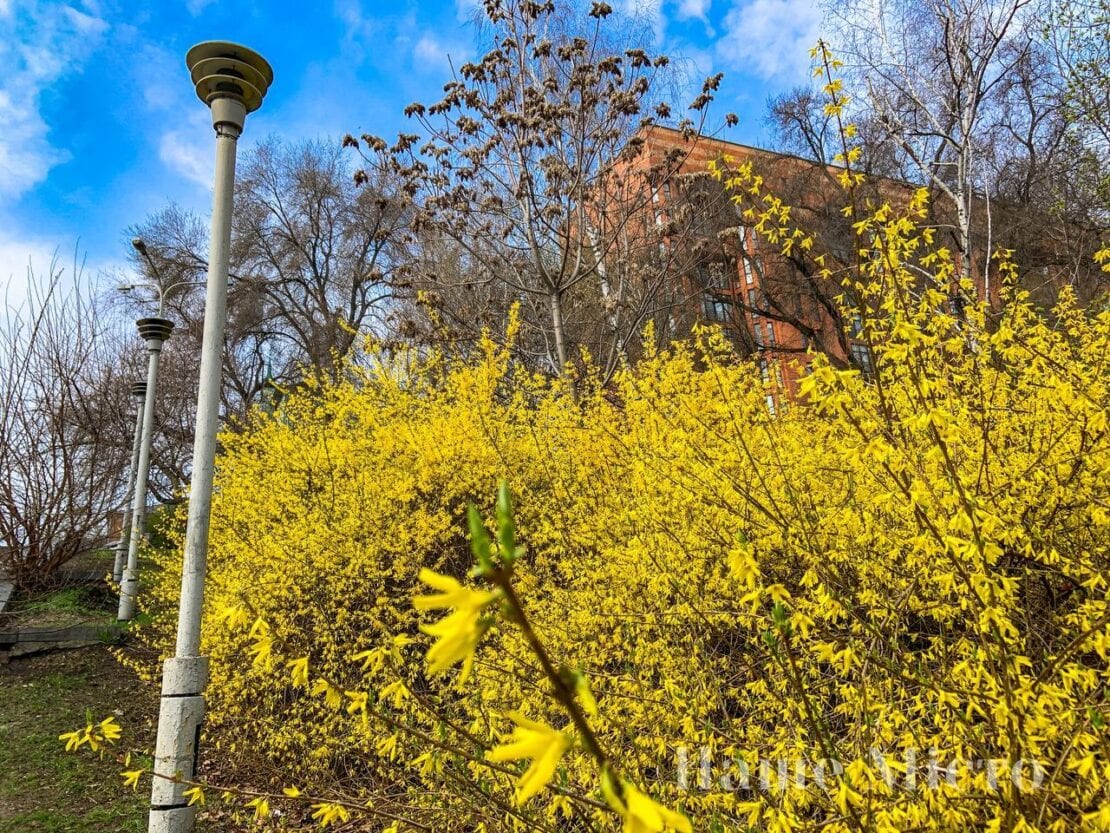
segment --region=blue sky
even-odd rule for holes
[[[76,246],[93,276],[126,268],[126,227],[172,202],[208,215],[213,143],[207,109],[196,99],[182,59],[188,47],[201,40],[222,39],[245,43],[265,55],[275,69],[275,82],[261,111],[249,117],[244,145],[271,134],[293,140],[369,132],[389,137],[405,126],[402,109],[409,101],[434,101],[449,76],[449,68],[477,55],[468,19],[481,0],[323,0],[319,2],[211,0],[153,3],[75,0],[70,3],[0,0],[0,229],[0,286],[11,280],[11,296],[20,297],[28,260],[43,271],[55,249],[70,264]],[[808,50],[817,39],[820,17],[815,0],[609,0],[614,7],[655,39],[655,49],[686,58],[699,74],[726,72],[715,113],[736,112],[742,122],[727,137],[756,145],[767,141],[764,114],[767,96],[808,80]]]

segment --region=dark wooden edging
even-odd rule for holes
[[[80,645],[89,645],[117,639],[123,632],[123,624],[110,623],[103,625],[78,625],[66,627],[28,627],[5,631],[0,631],[0,652],[19,654],[48,650],[60,647],[76,647]]]

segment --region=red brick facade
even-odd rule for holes
[[[698,319],[720,323],[733,334],[743,352],[753,354],[764,369],[765,378],[779,380],[784,391],[791,396],[810,359],[809,350],[821,351],[838,364],[854,366],[868,374],[873,362],[866,344],[854,336],[858,325],[851,314],[847,318],[829,300],[839,294],[838,284],[817,285],[819,278],[805,274],[743,224],[738,210],[733,208],[731,216],[715,230],[720,245],[709,267],[717,279],[707,281],[704,276],[687,276],[685,280],[704,285]],[[666,168],[667,154],[679,149],[683,157],[670,181],[659,183],[654,200],[656,225],[666,221],[669,208],[679,202],[675,182],[706,174],[711,162],[730,158],[736,163],[750,162],[766,183],[766,187],[795,209],[794,217],[808,230],[816,232],[830,263],[854,263],[855,238],[845,235],[840,212],[846,196],[834,179],[838,171],[807,160],[706,137],[685,138],[679,130],[653,126],[640,134],[645,146],[634,166],[639,169]],[[906,205],[916,188],[911,184],[876,177],[867,181],[866,189],[873,198],[896,205]],[[968,253],[979,296],[989,295],[993,306],[999,303],[997,277],[984,272],[986,240],[981,251]],[[956,252],[954,240],[945,237],[952,229],[941,205],[932,207],[939,243]],[[840,228],[841,237],[827,233],[832,225]],[[1005,208],[990,206],[997,216],[1005,215]],[[989,243],[999,246],[1000,238]]]

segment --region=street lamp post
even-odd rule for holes
[[[181,281],[163,287],[159,272],[142,238],[134,238],[131,245],[147,262],[156,280],[139,284],[121,285],[118,290],[125,293],[142,288],[153,289],[159,299],[156,317],[138,320],[140,335],[146,340],[149,353],[147,382],[132,385],[132,394],[140,398],[128,488],[127,513],[120,541],[117,546],[113,575],[114,580],[122,586],[117,619],[125,621],[132,619],[136,611],[137,577],[137,548],[143,537],[143,521],[146,505],[146,490],[149,474],[153,425],[145,433],[143,427],[150,424],[145,415],[144,399],[151,402],[155,399],[159,359],[162,345],[175,325],[163,318],[167,296],[177,287],[199,283],[195,281]],[[134,501],[140,481],[143,494],[138,501]],[[124,582],[125,570],[129,567],[132,571],[131,578]],[[136,536],[136,529],[138,536],[133,553],[131,542]],[[146,449],[145,456],[142,449],[145,443]]]
[[[160,354],[164,343],[174,326],[173,321],[158,317],[140,319],[136,322],[140,335],[146,342],[148,353],[148,369],[140,432],[141,436],[134,485],[126,565],[123,569],[117,618],[121,621],[131,621],[136,613],[138,588],[138,550],[144,536],[144,520],[147,497],[147,486],[149,473]]]
[[[130,389],[131,396],[136,399],[136,422],[133,439],[133,445],[120,531],[120,537],[115,550],[112,578],[117,585],[121,583],[123,569],[126,563],[131,529],[130,523],[134,507],[133,501],[141,439],[144,411],[144,404],[147,382],[132,382]]]
[[[161,274],[144,241],[137,237],[132,239],[132,246],[147,263],[150,270],[154,277],[154,280],[136,284],[125,284],[118,287],[120,292],[129,293],[135,290],[144,288],[151,289],[155,292],[158,300],[157,317],[162,317],[165,310],[166,300],[174,289],[185,286],[201,285],[203,281],[190,280],[180,281],[167,285],[163,285]]]
[[[271,67],[260,55],[242,46],[225,42],[205,42],[191,48],[185,58],[199,97],[210,107],[216,142],[216,161],[204,324],[191,481],[182,570],[182,581],[175,655],[164,663],[148,833],[189,833],[195,828],[195,807],[189,806],[182,781],[193,779],[196,769],[199,737],[204,708],[203,688],[207,677],[207,658],[200,656],[200,632],[219,409],[221,368],[225,324],[232,207],[237,141],[242,132],[247,114],[258,109],[274,77]]]

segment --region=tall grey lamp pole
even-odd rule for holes
[[[191,833],[195,826],[195,807],[188,806],[183,781],[191,780],[196,773],[199,735],[204,711],[203,689],[207,678],[207,658],[200,656],[200,635],[218,421],[230,243],[230,234],[237,140],[242,132],[247,114],[258,109],[273,79],[272,68],[258,53],[229,42],[204,42],[191,48],[185,58],[199,97],[210,107],[216,137],[216,160],[206,298],[192,470],[182,572],[182,581],[175,655],[164,663],[148,833]]]
[[[144,520],[147,497],[147,487],[149,472],[160,353],[174,326],[172,321],[158,317],[139,319],[136,323],[141,337],[145,340],[149,356],[145,396],[141,428],[141,436],[132,501],[130,528],[126,565],[123,569],[117,618],[121,621],[130,621],[136,614],[138,588],[138,550],[144,536]]]
[[[130,524],[134,506],[133,501],[144,413],[144,402],[147,385],[145,381],[132,383],[130,389],[132,397],[136,399],[136,422],[133,439],[133,445],[119,539],[115,551],[112,578],[118,585],[122,580],[122,574],[126,562],[131,528]]]

